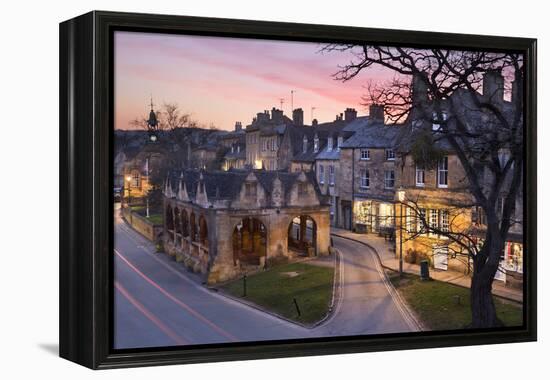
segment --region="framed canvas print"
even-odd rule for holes
[[[536,340],[536,41],[532,39],[125,13],[92,12],[60,24],[60,245],[60,356],[91,368],[102,368],[249,359],[528,341]]]

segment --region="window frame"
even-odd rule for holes
[[[370,187],[370,174],[368,169],[361,169],[360,172],[360,181],[359,185],[360,189],[369,189]],[[364,183],[365,180],[365,185]]]
[[[444,156],[443,159],[438,162],[437,169],[437,187],[440,188],[448,188],[449,184],[449,163],[448,156]],[[441,178],[443,172],[445,176],[445,182],[443,185],[441,182]],[[445,163],[445,167],[446,168],[442,169],[442,165],[443,161]]]
[[[395,170],[385,170],[384,173],[384,189],[394,189],[395,187]],[[389,173],[392,173],[391,177],[389,180],[387,177]],[[392,186],[388,186],[388,181],[392,181]]]

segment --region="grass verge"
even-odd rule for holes
[[[462,329],[471,324],[470,289],[435,280],[422,281],[419,276],[406,273],[400,278],[398,272],[388,271],[389,278],[393,285],[421,320],[425,326],[433,330],[445,330]],[[501,321],[507,326],[521,326],[523,315],[521,306],[509,301],[494,297],[497,314]]]
[[[276,313],[286,318],[305,324],[312,324],[320,320],[327,314],[332,295],[334,268],[317,266],[304,263],[294,263],[275,267],[270,270],[247,276],[247,295],[243,296],[243,285],[244,281],[240,279],[224,285],[219,288],[235,297],[244,299],[272,312]],[[300,312],[299,316],[293,299],[296,299]]]

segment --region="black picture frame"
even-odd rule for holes
[[[60,24],[60,297],[60,356],[93,369],[316,355],[533,341],[537,338],[536,237],[537,201],[536,148],[536,39],[394,30],[194,17],[93,11]],[[431,332],[249,343],[195,346],[187,348],[147,349],[116,351],[111,349],[113,277],[112,163],[113,159],[113,34],[115,30],[288,40],[292,41],[363,42],[420,47],[437,47],[499,51],[512,51],[523,53],[525,58],[525,106],[524,251],[527,258],[524,281],[524,325],[520,328],[450,332]]]

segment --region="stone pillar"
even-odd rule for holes
[[[330,218],[328,212],[322,212],[324,213],[317,214],[314,219],[316,223],[317,227],[316,240],[316,244],[317,254],[320,256],[325,256],[329,254],[330,238]]]
[[[212,284],[229,280],[238,276],[239,272],[238,268],[234,265],[233,254],[233,227],[238,221],[233,219],[228,215],[220,214],[213,221],[216,225],[211,227],[210,232],[215,234],[217,236],[213,236],[211,241],[214,246],[210,247],[209,250],[215,250],[215,255],[212,259],[212,263],[208,274],[207,283]]]

